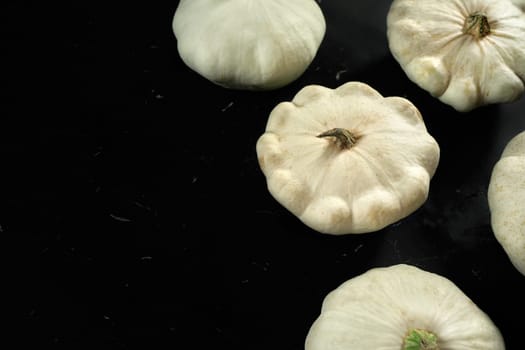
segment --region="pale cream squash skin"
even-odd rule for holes
[[[520,9],[525,10],[525,0],[512,0],[513,3],[520,8]]]
[[[180,56],[185,64],[212,82],[227,88],[246,90],[269,90],[282,87],[297,79],[308,68],[316,54],[324,37],[326,26],[324,16],[318,4],[313,0],[181,0],[175,12],[172,24]]]
[[[385,267],[377,267],[346,281],[328,294],[323,301],[320,314],[309,329],[305,342],[305,350],[333,350],[366,349],[403,350],[404,338],[411,329],[423,329],[432,333],[437,337],[437,344],[440,350],[504,350],[505,346],[503,338],[499,330],[487,314],[483,311],[449,279],[406,263]]]
[[[511,102],[521,97],[524,91],[525,67],[525,14],[508,0],[393,0],[387,16],[387,34],[390,51],[410,79],[432,95],[461,112],[467,112],[482,105]],[[477,25],[470,27],[471,31],[464,32],[465,23],[469,15],[480,14],[485,15],[490,31],[480,36]]]
[[[428,132],[418,109],[409,101],[400,97],[384,97],[368,85],[361,82],[348,82],[334,89],[316,85],[309,85],[300,90],[291,102],[280,102],[271,112],[264,132],[257,141],[256,148],[259,164],[266,178],[269,191],[273,197],[309,227],[321,233],[336,234],[363,233],[377,231],[409,215],[424,203],[428,195],[430,181],[438,165],[440,152],[438,143]],[[333,128],[342,128],[351,132],[356,138],[355,145],[343,149],[335,137],[319,137],[319,135]]]
[[[525,131],[514,136],[507,144],[503,151],[500,159],[498,160],[493,168],[488,189],[488,201],[491,217],[491,225],[496,238],[502,246],[512,263],[521,274],[525,275]]]

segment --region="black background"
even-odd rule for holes
[[[206,346],[233,349],[302,349],[308,329],[319,313],[323,297],[342,282],[373,267],[407,262],[452,279],[498,325],[510,350],[522,348],[525,278],[513,267],[491,231],[486,194],[491,170],[508,140],[525,128],[524,101],[479,108],[469,113],[457,113],[410,82],[388,51],[385,20],[390,1],[321,1],[327,24],[326,36],[311,66],[298,80],[281,89],[264,92],[231,91],[215,85],[190,70],[179,58],[170,22],[179,1],[145,1],[141,3],[79,1],[44,3],[21,1],[7,3],[1,17],[4,26],[3,111],[0,121],[0,219],[5,275],[16,278],[3,288],[14,293],[5,306],[14,306],[16,332],[8,333],[4,341],[14,340],[19,349],[29,345],[57,349],[202,349]],[[429,130],[441,146],[441,161],[431,183],[429,200],[411,216],[378,232],[363,235],[327,236],[310,230],[278,204],[269,194],[255,154],[255,142],[263,132],[270,110],[279,102],[289,100],[305,85],[313,83],[333,88],[350,80],[364,81],[386,96],[405,96],[420,109]]]

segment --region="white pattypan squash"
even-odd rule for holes
[[[359,82],[348,82],[334,89],[312,84],[301,89],[290,102],[281,102],[271,111],[265,131],[257,141],[256,149],[260,167],[266,177],[268,188],[273,197],[308,226],[319,232],[331,234],[364,233],[378,230],[407,216],[423,204],[428,196],[429,183],[438,165],[440,150],[436,141],[428,132],[418,109],[409,100],[399,97],[384,97],[367,84]]]
[[[212,82],[227,88],[249,90],[266,90],[278,88],[290,83],[302,75],[314,58],[324,37],[326,26],[324,16],[318,4],[313,0],[181,0],[175,12],[172,24],[177,43],[179,53],[185,64]]]
[[[514,4],[520,8],[520,9],[525,10],[525,0],[511,0]]]
[[[498,160],[493,168],[488,188],[488,201],[491,218],[491,225],[496,238],[502,246],[513,264],[521,274],[525,275],[525,130],[512,138],[507,144],[503,151],[500,159]]]
[[[323,301],[320,314],[310,328],[305,341],[305,350],[366,350],[370,349],[393,350],[501,350],[505,349],[504,340],[499,330],[487,314],[483,311],[449,279],[410,265],[400,264],[387,267],[374,268],[343,283],[327,295]]]
[[[461,112],[466,112],[483,105],[514,101],[523,95],[525,74],[525,14],[508,0],[393,0],[387,16],[387,34],[390,51],[410,79],[432,95]]]

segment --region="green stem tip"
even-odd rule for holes
[[[469,15],[465,20],[463,29],[463,33],[471,35],[478,39],[480,39],[490,34],[491,30],[488,20],[486,15],[482,13],[476,12],[476,13]]]
[[[439,350],[437,342],[437,336],[431,332],[421,329],[411,329],[407,334],[405,338],[402,350]]]
[[[352,147],[357,141],[357,137],[348,130],[343,128],[333,128],[316,136],[321,138],[324,137],[334,137],[336,141],[340,146],[340,147],[344,149]]]

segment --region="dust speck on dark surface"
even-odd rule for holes
[[[481,108],[465,115],[454,111],[410,82],[388,51],[384,21],[390,1],[364,3],[318,1],[327,19],[327,32],[316,57],[303,75],[289,85],[273,91],[235,91],[215,85],[187,67],[178,54],[171,23],[178,1],[135,4],[91,2],[40,5],[21,2],[9,4],[7,52],[5,110],[0,121],[0,159],[2,178],[0,186],[0,233],[9,259],[5,266],[14,280],[6,284],[14,299],[4,301],[14,308],[16,332],[7,336],[25,350],[28,346],[53,349],[167,349],[172,348],[303,349],[306,332],[319,313],[323,297],[341,283],[373,267],[407,263],[444,275],[454,281],[499,326],[509,349],[521,349],[522,328],[514,314],[524,309],[525,278],[514,269],[492,232],[486,196],[490,171],[510,137],[525,128],[524,101]],[[254,148],[272,110],[279,102],[288,101],[306,84],[320,84],[333,88],[352,79],[368,83],[385,96],[406,96],[420,109],[429,131],[441,145],[441,157],[426,203],[413,214],[377,232],[363,235],[329,236],[311,230],[271,197]]]

